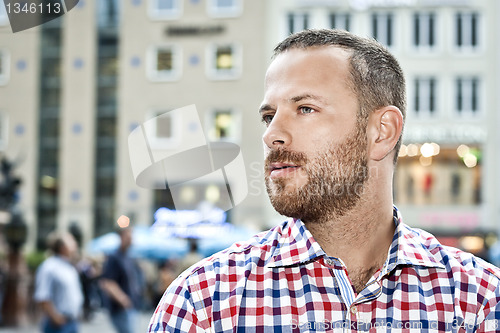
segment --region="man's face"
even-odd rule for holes
[[[365,127],[357,124],[357,114],[359,106],[355,95],[348,85],[350,78],[348,70],[348,52],[337,47],[322,47],[318,48],[288,50],[278,56],[269,67],[266,77],[265,97],[260,110],[263,120],[268,127],[263,137],[266,156],[265,171],[266,187],[272,203],[276,210],[283,215],[299,218],[305,221],[313,221],[332,214],[342,216],[353,208],[358,201],[367,177],[366,138]]]
[[[70,234],[65,234],[63,237],[63,247],[61,250],[62,254],[67,257],[72,257],[78,250],[78,245],[76,241],[72,235]]]

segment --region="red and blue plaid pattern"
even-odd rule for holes
[[[150,322],[148,332],[388,332],[500,332],[500,269],[468,253],[442,245],[431,235],[421,230],[413,229],[404,224],[396,208],[393,215],[397,227],[385,264],[370,280],[360,293],[355,295],[342,260],[328,257],[300,220],[291,219],[269,231],[261,233],[248,242],[239,243],[196,264],[178,277],[166,291]]]

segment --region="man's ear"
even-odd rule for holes
[[[401,112],[396,106],[386,106],[375,111],[370,114],[367,126],[367,132],[369,148],[369,157],[374,160],[379,161],[383,159],[392,152],[398,141],[402,132],[403,126],[403,117]]]

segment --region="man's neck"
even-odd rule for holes
[[[308,229],[327,255],[333,257],[341,259],[346,265],[350,278],[358,293],[369,279],[384,263],[396,228],[393,222],[392,200],[381,201],[365,200],[361,198],[357,205],[349,212],[343,216],[337,216],[331,215],[320,221],[305,222]],[[365,196],[370,194],[365,192]]]

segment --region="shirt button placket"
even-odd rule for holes
[[[351,313],[350,317],[350,321],[348,321],[352,324],[352,323],[357,323],[358,321],[356,316],[358,312],[357,306],[353,305],[350,308],[350,313]],[[354,326],[354,327],[351,325],[349,328],[350,328],[349,332],[357,332],[357,325]]]

